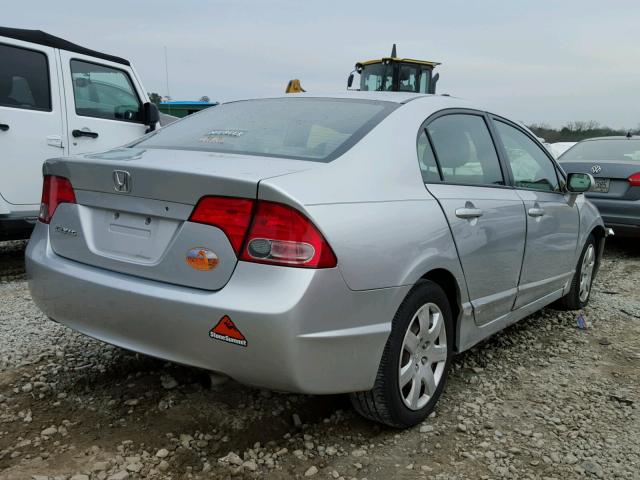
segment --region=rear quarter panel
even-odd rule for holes
[[[260,184],[258,197],[291,204],[305,211],[321,230],[336,253],[339,267],[350,289],[359,290],[411,285],[432,269],[442,268],[451,272],[457,280],[463,303],[467,301],[466,287],[457,254],[446,219],[437,202],[427,191],[421,176],[417,158],[416,141],[419,127],[426,118],[437,110],[467,106],[465,102],[449,98],[435,97],[423,97],[401,106],[391,114],[341,157],[319,168],[264,180]]]

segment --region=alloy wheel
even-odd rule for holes
[[[584,254],[580,272],[580,280],[579,299],[583,304],[588,299],[591,288],[595,263],[595,249],[592,243],[590,244]]]
[[[438,386],[442,379],[447,359],[447,343],[445,322],[443,314],[439,307],[433,303],[427,303],[418,309],[410,322],[404,338],[400,353],[399,372],[399,388],[403,402],[410,410],[419,410],[425,406],[435,393]]]

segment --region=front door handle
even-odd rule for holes
[[[10,127],[9,126],[8,124],[0,124],[0,131],[4,131],[4,132],[8,131]]]
[[[467,219],[472,219],[480,217],[483,215],[483,210],[476,208],[470,208],[466,207],[462,208],[456,209],[455,214],[458,218]]]
[[[98,138],[99,134],[96,132],[94,132],[86,130],[80,130],[76,129],[72,131],[72,136],[76,138],[81,137],[85,137],[94,138],[92,139]]]
[[[543,208],[537,207],[533,207],[528,209],[528,215],[532,217],[539,217],[543,216],[545,212]]]

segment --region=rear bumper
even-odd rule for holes
[[[19,240],[28,239],[32,232],[37,218],[38,212],[29,212],[23,215],[0,215],[0,241],[11,240]]]
[[[402,287],[357,292],[348,289],[338,269],[314,270],[276,267],[239,262],[229,283],[220,291],[212,292],[176,286],[112,272],[64,259],[50,249],[47,226],[38,223],[27,250],[26,262],[30,288],[35,302],[49,317],[87,335],[124,348],[156,357],[223,373],[243,383],[279,390],[306,393],[339,393],[369,389],[373,385],[394,314],[410,287]],[[209,332],[224,315],[228,315],[248,341],[245,347],[209,338]]]
[[[596,197],[597,198],[590,197],[589,201],[597,207],[603,219],[604,224],[608,227],[613,228],[616,236],[640,236],[640,200],[615,200]]]

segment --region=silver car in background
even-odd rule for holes
[[[595,178],[594,190],[587,194],[588,199],[598,208],[607,227],[612,227],[616,235],[621,236],[640,237],[640,137],[628,136],[593,138],[578,143],[559,157],[558,161],[566,172],[583,172],[592,174]]]
[[[244,383],[278,390],[317,394],[350,393],[354,407],[366,417],[396,427],[414,426],[431,412],[443,389],[453,353],[464,351],[494,333],[553,302],[564,308],[577,309],[586,305],[605,241],[605,230],[597,210],[579,194],[591,188],[592,177],[581,173],[567,177],[532,134],[515,123],[456,98],[402,93],[355,92],[330,96],[303,95],[226,103],[170,125],[125,148],[74,158],[47,160],[40,219],[27,249],[27,265],[31,291],[36,304],[51,318],[92,337],[145,354],[222,373]]]

